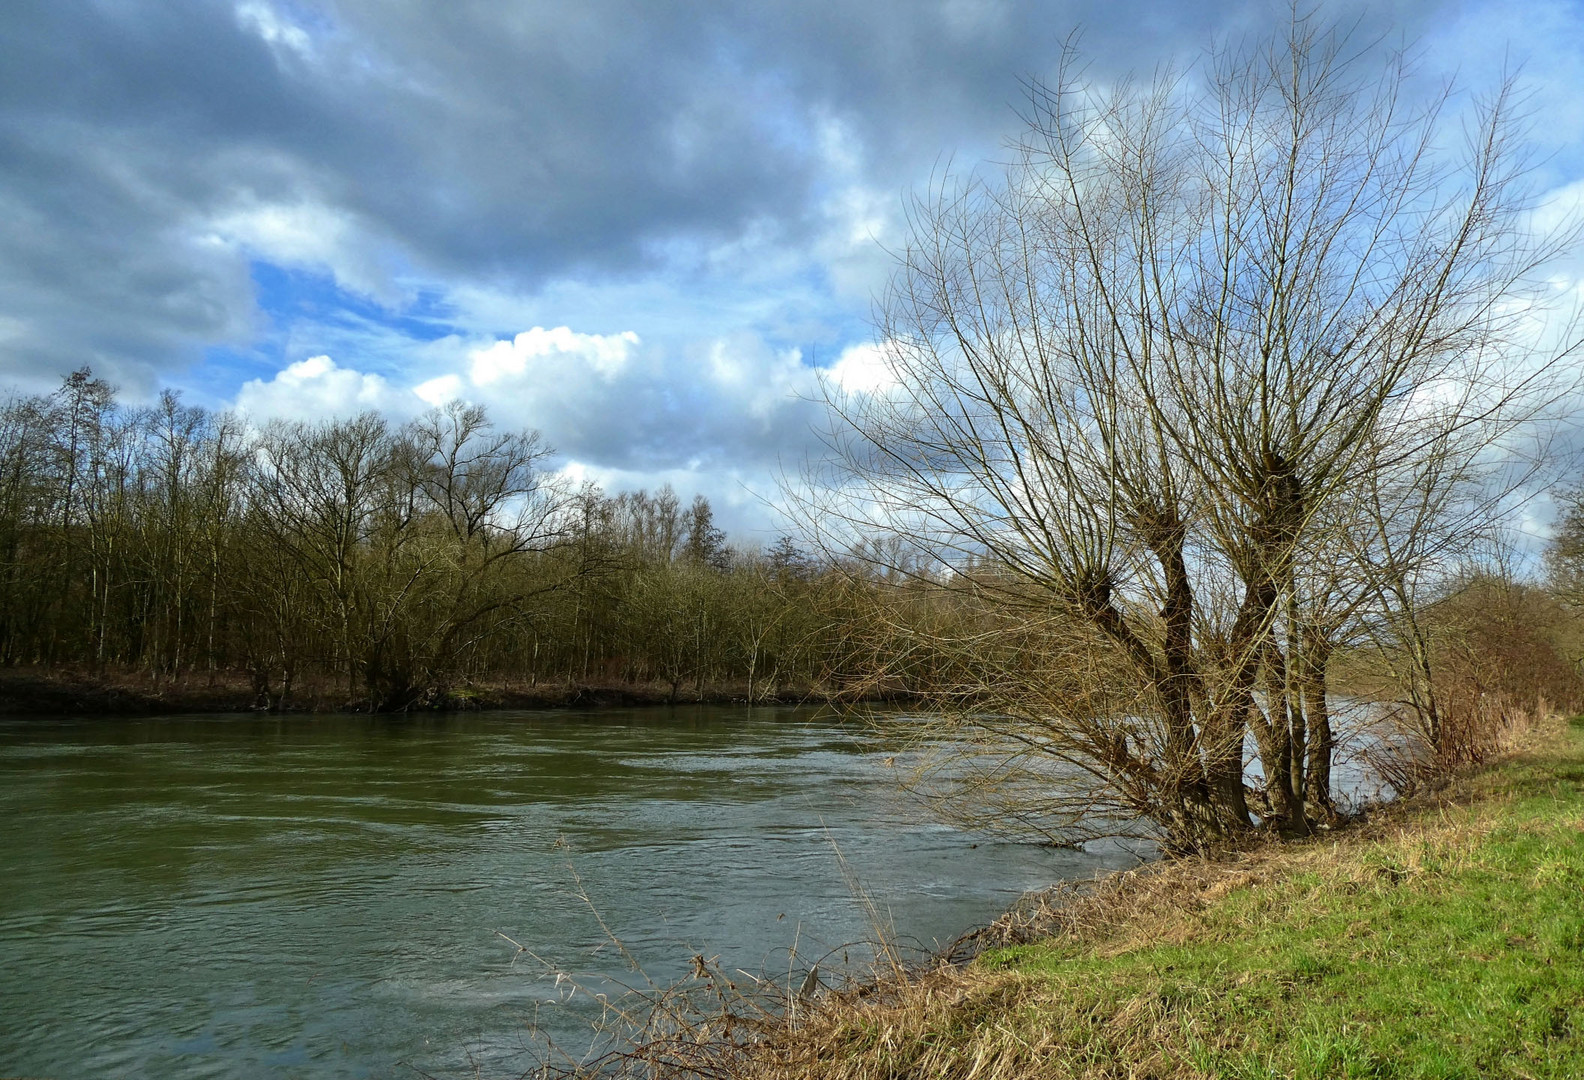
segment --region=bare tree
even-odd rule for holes
[[[560,676],[569,683],[665,680],[674,698],[687,681],[703,696],[744,679],[754,699],[788,679],[817,692],[826,672],[848,669],[822,632],[825,585],[817,567],[786,543],[769,563],[727,545],[706,499],[685,508],[671,488],[608,497],[592,484],[570,493],[538,434],[497,429],[481,407],[456,402],[400,426],[373,414],[317,424],[275,423],[258,431],[240,417],[184,406],[173,393],[147,408],[128,407],[86,369],[68,375],[58,393],[0,402],[0,664],[89,665],[118,678],[135,672],[175,690],[200,667],[212,688],[245,674],[260,708],[351,703],[386,709],[457,703],[493,682]]]
[[[454,403],[395,430],[375,414],[315,426],[275,424],[264,432],[257,443],[251,489],[257,528],[296,564],[298,573],[272,578],[300,594],[303,580],[317,593],[324,637],[333,643],[352,692],[360,679],[377,706],[402,709],[424,696],[440,693],[459,662],[487,636],[523,616],[529,597],[556,587],[558,581],[513,574],[514,563],[562,543],[566,493],[542,468],[550,453],[537,432],[498,432],[480,407]],[[271,611],[301,606],[300,597],[291,604],[272,603]]]
[[[384,625],[406,629],[402,691],[435,689],[480,642],[527,615],[532,598],[565,585],[564,575],[527,576],[511,573],[517,563],[563,544],[568,496],[565,484],[544,468],[552,452],[537,431],[503,432],[495,430],[482,408],[454,402],[419,418],[404,432],[420,526],[435,516],[443,526],[438,537],[427,537],[417,564],[424,579],[418,589],[403,588],[387,608]]]
[[[1309,571],[1309,559],[1365,545],[1367,491],[1386,483],[1441,490],[1438,476],[1467,477],[1472,462],[1533,414],[1546,366],[1519,331],[1540,296],[1529,280],[1563,241],[1525,232],[1528,197],[1508,85],[1471,111],[1460,152],[1447,151],[1449,91],[1415,100],[1400,54],[1379,65],[1344,32],[1296,15],[1285,35],[1208,55],[1194,75],[1091,87],[1070,49],[1053,83],[1031,82],[1025,132],[1012,162],[996,179],[947,177],[911,205],[912,234],[878,319],[889,382],[873,393],[828,391],[835,465],[822,481],[825,527],[905,540],[896,569],[968,596],[984,611],[978,633],[935,637],[930,647],[956,658],[935,691],[947,717],[1031,762],[1053,792],[1033,815],[1048,834],[1074,840],[1140,816],[1154,822],[1171,846],[1190,849],[1251,828],[1253,818],[1295,833],[1330,813],[1323,663],[1337,631],[1381,591]]]
[[[1546,563],[1551,590],[1561,601],[1576,611],[1584,611],[1584,488],[1572,487],[1556,492],[1559,514],[1555,533],[1546,551]]]

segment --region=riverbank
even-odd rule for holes
[[[1578,721],[1533,734],[1527,747],[1430,797],[1384,808],[1353,828],[1309,843],[1274,845],[1218,860],[1182,860],[1115,875],[1080,894],[1056,893],[999,922],[988,937],[998,941],[974,962],[818,1000],[735,1064],[740,1077],[915,1078],[1385,1077],[1562,1078],[1584,1073],[1584,728]]]
[[[261,695],[246,674],[234,672],[196,673],[174,680],[150,677],[146,672],[91,672],[74,669],[22,667],[0,670],[0,715],[81,715],[138,716],[233,712],[370,712],[368,701],[347,693],[344,682],[305,679],[283,702],[278,695]],[[400,711],[439,711],[621,707],[748,703],[750,689],[746,683],[707,684],[703,689],[647,683],[571,683],[559,682],[470,684],[426,696]],[[779,686],[773,693],[754,688],[753,705],[802,705],[856,700],[822,686]]]

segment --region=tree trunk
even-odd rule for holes
[[[1309,732],[1305,796],[1310,810],[1321,820],[1334,823],[1339,817],[1332,791],[1331,774],[1334,751],[1334,739],[1326,696],[1327,669],[1332,646],[1322,631],[1310,627],[1304,632],[1299,677]]]

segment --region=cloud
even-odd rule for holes
[[[348,213],[306,196],[264,203],[249,191],[209,220],[211,235],[216,242],[237,247],[247,259],[263,259],[273,264],[326,272],[340,289],[376,301],[391,309],[400,307],[412,294],[398,282],[390,245]]]
[[[339,367],[329,356],[319,355],[291,364],[268,381],[253,379],[243,385],[234,404],[238,410],[257,422],[275,418],[310,421],[347,417],[373,410],[401,418],[420,411],[423,403],[413,394],[405,394],[395,389],[382,376]]]
[[[806,449],[815,356],[847,390],[879,390],[885,378],[866,323],[904,233],[903,196],[951,158],[968,165],[997,156],[1016,126],[1023,77],[1046,76],[1075,28],[1095,80],[1197,53],[1215,34],[1252,35],[1285,17],[1280,5],[1144,0],[1123,20],[1102,0],[770,0],[750,6],[682,3],[515,5],[389,0],[13,0],[0,6],[0,380],[39,391],[86,362],[136,400],[169,385],[277,415],[324,415],[374,404],[400,415],[459,396],[485,401],[502,420],[543,428],[568,457],[616,478],[762,472]],[[1359,40],[1428,33],[1423,67],[1430,74],[1477,62],[1503,34],[1522,42],[1556,153],[1544,163],[1549,188],[1576,181],[1583,41],[1576,12],[1556,0],[1452,6],[1440,0],[1391,0],[1370,7]],[[1325,12],[1345,21],[1360,7],[1343,2]]]
[[[465,385],[462,378],[455,374],[447,374],[423,382],[413,388],[413,392],[423,401],[432,407],[440,407],[463,396]]]
[[[235,12],[239,26],[251,30],[267,43],[305,59],[313,57],[312,39],[307,31],[291,22],[268,3],[258,0],[247,0],[236,5]]]
[[[946,151],[977,159],[1014,126],[1019,75],[1045,72],[1071,28],[1088,23],[1090,50],[1106,68],[1140,66],[1241,17],[1242,9],[1150,0],[1124,25],[1098,0],[952,0],[948,2],[788,0],[707,9],[679,2],[510,6],[399,0],[126,0],[14,0],[0,7],[0,316],[22,322],[21,340],[0,361],[12,379],[55,374],[86,362],[147,393],[216,346],[243,346],[269,331],[280,310],[259,308],[250,262],[329,272],[340,286],[399,313],[421,296],[473,289],[530,297],[569,280],[614,285],[661,276],[698,296],[747,283],[782,294],[816,283],[824,308],[808,320],[861,317],[883,268],[871,240],[891,238],[896,197]],[[572,320],[574,313],[548,312],[544,326]]]
[[[828,370],[829,379],[843,392],[868,394],[883,390],[895,385],[896,380],[886,354],[886,346],[879,344],[863,344],[850,347],[842,352],[835,363]]]
[[[539,326],[517,335],[511,342],[501,341],[472,352],[469,376],[475,388],[519,380],[533,368],[533,377],[553,376],[558,373],[592,371],[609,384],[628,366],[634,348],[640,344],[640,337],[632,330],[610,336],[575,333],[563,325],[550,331]]]
[[[473,344],[451,362],[452,370],[431,376],[416,388],[417,395],[432,402],[459,397],[486,405],[499,420],[540,430],[567,458],[592,468],[641,473],[771,467],[780,455],[797,451],[807,443],[814,375],[796,351],[776,350],[754,335],[742,333],[676,346],[648,345],[632,330],[603,335],[576,332],[564,326],[551,329],[536,327],[510,338]]]
[[[574,474],[619,488],[672,484],[684,491],[702,491],[763,521],[762,495],[774,491],[778,465],[813,449],[817,375],[796,350],[775,350],[750,334],[729,335],[677,349],[648,345],[632,330],[601,335],[560,328],[535,327],[506,339],[437,342],[428,350],[423,376],[410,382],[357,370],[320,354],[289,365],[269,377],[249,380],[236,397],[235,408],[258,420],[279,417],[307,420],[349,416],[372,408],[399,420],[456,398],[484,404],[498,425],[540,430]],[[841,372],[855,372],[866,349],[844,352]]]

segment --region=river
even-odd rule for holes
[[[894,739],[883,730],[856,731],[813,709],[701,707],[676,709],[480,713],[436,716],[211,716],[140,719],[5,719],[0,733],[0,1076],[75,1078],[379,1077],[513,1075],[527,1067],[534,1023],[564,1046],[587,1045],[589,1004],[511,940],[596,988],[635,979],[600,925],[600,918],[659,983],[684,975],[694,954],[719,955],[724,968],[786,973],[794,944],[799,970],[834,947],[874,937],[836,851],[904,938],[929,948],[992,918],[1026,890],[1135,861],[1121,852],[1073,852],[1004,842],[934,823],[895,783]]]

